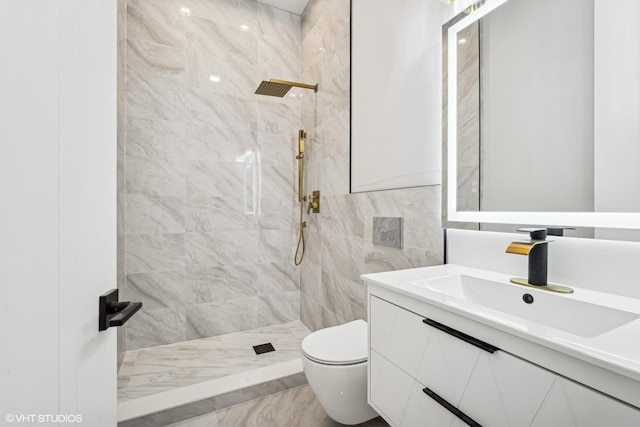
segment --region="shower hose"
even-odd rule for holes
[[[303,202],[300,202],[300,212],[299,229],[299,233],[297,245],[295,254],[294,258],[294,262],[296,266],[300,265],[304,257],[305,247],[304,230],[306,226],[306,222],[303,219]]]

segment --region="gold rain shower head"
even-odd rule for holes
[[[287,81],[275,79],[270,79],[270,81],[262,81],[259,86],[255,92],[255,94],[263,95],[280,97],[284,97],[292,87],[297,87],[307,89],[313,89],[316,93],[318,90],[318,84],[313,85]]]

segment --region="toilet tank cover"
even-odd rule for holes
[[[341,365],[353,364],[363,362],[367,360],[367,347],[368,343],[367,332],[367,323],[360,319],[337,326],[323,329],[317,331],[312,333],[303,339],[301,346],[304,353],[307,357],[319,363]]]

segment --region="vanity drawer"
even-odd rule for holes
[[[436,322],[424,323],[427,318],[372,295],[370,299],[370,342],[371,348],[370,397],[372,404],[395,426],[427,425],[434,426],[467,425],[444,406],[455,408],[483,427],[520,426],[563,426],[598,427],[603,425],[628,426],[640,426],[640,411],[531,363]],[[426,303],[421,314],[428,315],[429,307]],[[423,390],[428,388],[430,395]]]
[[[417,375],[421,359],[429,337],[428,333],[430,329],[421,321],[425,318],[381,299],[373,296],[370,299],[370,314],[369,318],[371,334],[370,339],[371,348],[375,350],[382,356],[413,377]]]

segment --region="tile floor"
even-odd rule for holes
[[[310,331],[299,320],[288,323],[220,336],[154,347],[127,352],[118,376],[118,400],[122,402],[237,373],[295,359],[301,357],[300,342]],[[308,385],[302,385],[182,421],[169,425],[175,427],[337,427],[341,425],[328,417]],[[275,348],[275,352],[256,355],[251,346],[271,342]],[[380,417],[360,425],[362,427],[381,427],[387,425]]]
[[[287,323],[214,337],[148,348],[127,352],[118,376],[118,401],[122,402],[230,375],[237,373],[299,358],[301,354],[300,345],[302,339],[311,332],[299,320]],[[252,346],[269,342],[275,346],[275,352],[256,355]]]
[[[170,425],[170,427],[334,427],[343,426],[328,417],[308,385],[305,385],[227,408],[201,416]],[[389,425],[381,418],[377,418],[358,425],[362,427],[383,427]]]

